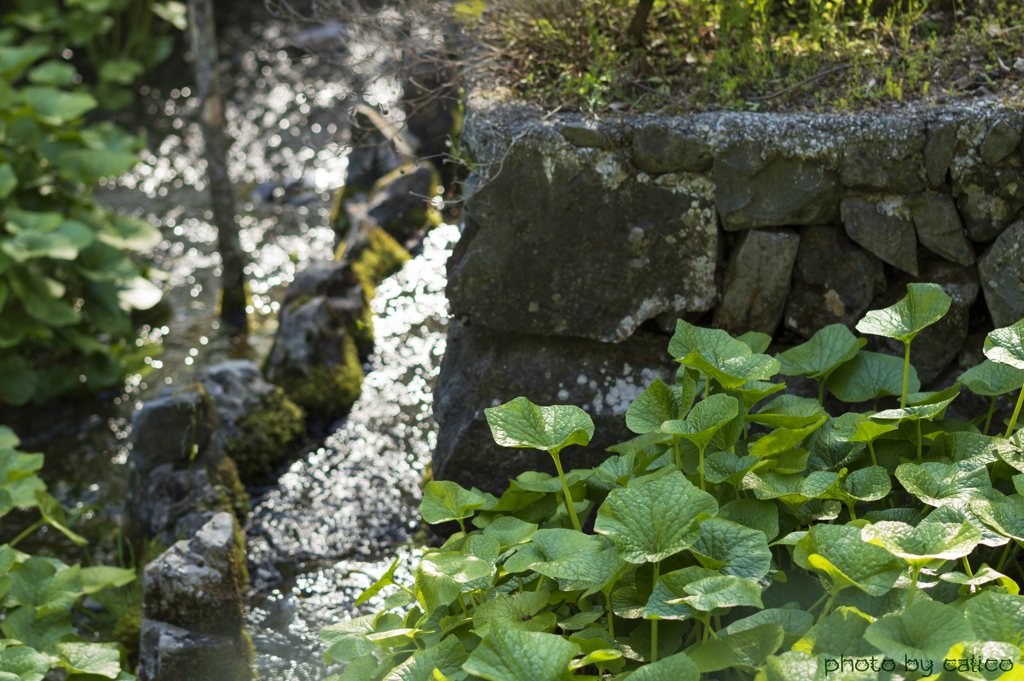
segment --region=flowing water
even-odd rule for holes
[[[252,583],[248,621],[262,678],[283,681],[318,679],[327,674],[317,636],[320,626],[354,614],[354,598],[388,567],[392,556],[412,551],[404,546],[417,531],[418,483],[434,443],[435,427],[431,415],[431,389],[444,349],[446,314],[444,265],[459,231],[445,224],[428,235],[422,253],[378,287],[374,304],[377,348],[369,362],[363,394],[351,414],[284,471],[275,485],[253,490],[253,509],[247,529]],[[187,64],[160,70],[160,84],[142,88],[140,102],[118,122],[143,126],[150,148],[134,171],[100,189],[96,199],[112,208],[148,219],[160,228],[165,239],[143,258],[163,275],[169,314],[143,326],[143,337],[161,348],[148,360],[150,373],[130,377],[123,386],[81,403],[63,402],[39,408],[2,409],[0,423],[11,425],[23,440],[23,449],[47,454],[44,476],[55,495],[82,517],[92,561],[116,563],[116,533],[125,496],[132,412],[163,389],[188,382],[196,369],[240,353],[218,327],[215,305],[219,270],[215,231],[206,199],[197,101],[190,89]],[[225,83],[231,139],[230,173],[236,188],[252,295],[250,353],[259,362],[270,348],[280,299],[293,276],[307,261],[332,258],[336,238],[329,220],[332,190],[345,182],[347,112],[357,98],[337,58],[306,54],[287,47],[287,36],[297,29],[252,8],[223,24],[222,47],[230,62]],[[39,534],[23,542],[27,549],[80,561],[84,556],[62,538]],[[393,101],[398,91],[383,81],[369,103]]]

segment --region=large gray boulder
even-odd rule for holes
[[[841,167],[841,182],[848,188],[893,192],[912,193],[923,191],[926,185],[923,151],[925,140],[924,136],[913,136],[908,139],[868,141],[854,143],[845,147]]]
[[[947,175],[957,149],[957,124],[951,120],[936,120],[928,125],[924,153],[924,161],[929,187],[937,188],[946,182]]]
[[[981,164],[967,165],[954,174],[954,192],[969,238],[976,242],[986,242],[994,239],[1007,228],[1024,205],[1024,171],[1019,167],[1021,163],[1019,156],[1014,155],[1011,159],[1011,164],[996,168]]]
[[[875,297],[885,291],[886,281],[882,261],[851,242],[841,227],[810,227],[801,230],[801,241],[793,274],[793,283],[784,314],[785,327],[807,339],[818,330],[832,323],[843,323],[852,329],[871,304]]]
[[[624,415],[631,401],[657,377],[671,382],[677,366],[667,351],[668,336],[636,334],[620,344],[608,344],[576,338],[546,337],[497,332],[456,320],[450,331],[434,397],[434,415],[440,426],[433,461],[435,479],[452,480],[468,488],[474,486],[499,495],[507,487],[508,480],[529,469],[556,473],[550,456],[546,452],[521,448],[506,448],[495,444],[483,410],[523,396],[540,405],[575,404],[589,413],[595,423],[595,435],[588,447],[569,447],[560,457],[565,469],[594,467],[610,455],[605,448],[634,436],[625,426]]]
[[[978,268],[987,306],[996,327],[1003,327],[1011,325],[1024,318],[1024,220],[1018,220],[1002,233],[982,256],[978,260]]]
[[[645,321],[665,312],[707,311],[716,301],[715,271],[719,253],[719,230],[710,184],[702,175],[666,174],[654,179],[645,174],[630,176],[614,152],[571,146],[557,131],[544,129],[527,135],[509,149],[490,136],[470,136],[470,151],[486,160],[500,153],[500,173],[495,162],[492,178],[470,196],[465,205],[466,227],[449,263],[448,296],[454,316],[468,316],[476,324],[507,332],[583,337],[610,342],[624,341]]]
[[[1021,136],[1016,128],[1004,120],[999,120],[993,124],[986,134],[979,150],[982,161],[989,165],[997,165],[1009,157],[1017,148],[1021,141]]]
[[[742,234],[726,268],[722,300],[715,310],[713,326],[725,329],[735,336],[749,331],[758,331],[772,335],[781,321],[791,283],[791,276],[801,239],[795,231],[788,229],[765,230],[748,230]]]
[[[642,127],[635,132],[632,142],[630,158],[634,166],[645,173],[656,174],[678,172],[701,172],[711,169],[713,157],[711,148],[703,136],[684,131],[676,130],[659,123],[652,123]]]
[[[842,200],[842,216],[847,234],[853,241],[876,255],[884,261],[912,275],[918,275],[916,234],[911,214],[902,197],[894,196],[864,197],[850,196]]]
[[[734,142],[717,151],[714,161],[715,200],[725,229],[729,231],[762,227],[830,224],[838,221],[840,199],[842,195],[839,173],[821,160],[782,156],[777,149],[759,141],[742,140]]]

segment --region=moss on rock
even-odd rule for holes
[[[375,295],[376,287],[388,276],[398,271],[411,256],[405,248],[401,245],[386,231],[380,227],[374,227],[366,233],[367,244],[352,261],[352,269],[364,288],[365,296],[367,301],[372,300]]]
[[[305,415],[302,409],[291,400],[280,387],[260,398],[260,405],[248,413],[238,425],[243,434],[228,441],[227,450],[237,469],[240,479],[247,480],[268,475],[273,469],[289,452],[291,448],[305,433]]]
[[[318,414],[334,415],[347,413],[360,394],[364,375],[357,347],[354,339],[347,335],[342,340],[342,362],[333,366],[314,366],[309,368],[306,376],[286,378],[281,385],[294,402],[310,412]]]
[[[238,522],[243,522],[250,509],[250,497],[241,481],[238,469],[234,461],[229,456],[224,456],[214,471],[211,471],[211,481],[218,493],[218,502],[215,510],[222,510],[233,514]]]

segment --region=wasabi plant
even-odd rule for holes
[[[69,565],[51,556],[32,556],[17,549],[19,543],[45,525],[64,535],[77,545],[84,545],[87,540],[70,529],[65,509],[46,490],[46,485],[37,475],[43,464],[43,454],[29,454],[18,451],[19,440],[10,428],[0,425],[0,519],[15,510],[38,511],[40,518],[0,548],[0,610],[3,614],[0,643],[0,681],[40,681],[52,678],[83,681],[106,679],[133,681],[137,678],[127,672],[127,653],[120,644],[85,640],[73,625],[72,615],[83,598],[110,587],[121,587],[135,580],[135,570],[117,567]]]
[[[907,298],[890,308],[869,313],[857,328],[904,341],[903,358],[863,351],[864,341],[837,324],[821,330],[806,343],[771,358],[764,334],[730,335],[679,322],[668,349],[680,364],[674,384],[655,378],[626,411],[626,424],[636,437],[608,448],[612,455],[592,470],[563,466],[560,454],[571,444],[587,446],[594,434],[588,414],[573,406],[536,406],[523,396],[485,412],[496,441],[504,446],[541,448],[552,454],[558,477],[530,470],[513,479],[500,497],[448,481],[427,484],[420,512],[427,523],[458,521],[460,529],[439,548],[425,549],[409,580],[397,574],[398,561],[356,602],[377,601],[381,611],[324,628],[325,661],[349,663],[332,681],[463,681],[561,681],[578,678],[644,681],[865,679],[883,681],[1017,680],[1024,669],[1024,601],[1018,585],[1024,573],[1016,558],[1024,539],[1024,438],[1017,428],[1024,377],[1024,322],[990,333],[984,349],[988,359],[945,390],[924,393],[909,361],[912,339],[945,312],[950,302],[938,287],[911,284]],[[1004,434],[987,435],[996,402],[969,423],[947,418],[947,410],[964,388],[992,398],[1008,393],[1017,403]],[[782,394],[777,375],[809,377],[818,383],[818,399]],[[872,410],[831,415],[824,409],[827,394],[844,403],[871,403]]]

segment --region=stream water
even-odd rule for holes
[[[422,253],[378,287],[374,304],[377,347],[367,366],[362,397],[347,418],[331,426],[329,435],[283,471],[275,485],[251,490],[254,508],[246,528],[252,578],[248,624],[256,646],[260,678],[282,681],[315,680],[327,675],[317,634],[321,626],[353,614],[353,600],[380,574],[417,531],[418,482],[434,443],[435,429],[431,414],[431,388],[444,351],[446,315],[444,264],[458,235],[458,228],[445,224],[427,235]],[[191,94],[186,68],[161,69],[160,84],[142,88],[140,102],[118,122],[147,135],[149,149],[135,170],[99,190],[97,200],[111,208],[144,217],[160,227],[165,240],[144,257],[162,275],[170,314],[143,327],[143,336],[162,350],[149,360],[151,371],[90,400],[0,411],[0,423],[11,425],[23,440],[22,450],[46,453],[45,479],[56,496],[83,517],[82,531],[91,541],[88,558],[64,539],[39,533],[22,544],[30,551],[116,564],[117,532],[125,496],[132,412],[162,389],[188,382],[196,369],[239,353],[218,327],[215,306],[220,263],[205,188],[197,99]],[[296,272],[311,260],[332,258],[336,238],[329,221],[331,190],[345,183],[347,111],[357,98],[336,58],[302,53],[286,45],[295,28],[251,6],[221,26],[222,49],[229,61],[225,84],[232,144],[230,170],[238,195],[243,245],[251,262],[247,270],[252,293],[250,354],[259,362],[271,345],[280,297]],[[384,81],[368,99],[370,104],[391,102],[398,92]]]

